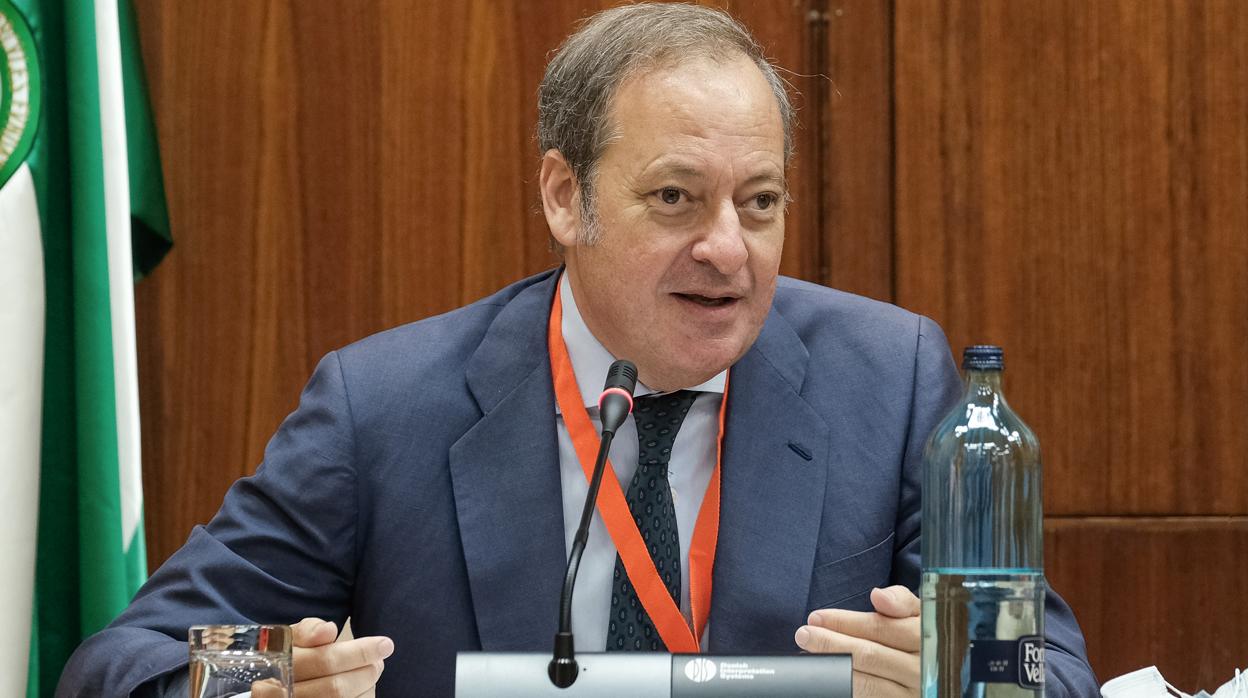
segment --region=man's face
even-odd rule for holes
[[[701,383],[736,362],[754,342],[770,308],[783,245],[785,192],[783,123],[774,95],[759,69],[745,56],[730,60],[697,59],[642,74],[625,82],[617,91],[611,116],[614,137],[599,162],[593,201],[602,235],[590,247],[565,238],[565,261],[577,304],[590,330],[615,356],[636,362],[643,382],[658,390],[680,389]]]

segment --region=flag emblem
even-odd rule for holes
[[[39,63],[32,35],[23,17],[8,0],[0,0],[0,74],[0,188],[5,184],[25,159],[33,142],[39,114],[40,98]]]

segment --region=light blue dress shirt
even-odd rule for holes
[[[687,415],[674,444],[669,465],[669,475],[681,549],[681,609],[688,623],[690,619],[688,552],[701,503],[715,465],[719,430],[719,411],[727,375],[726,370],[691,390],[701,391]],[[612,580],[617,552],[599,513],[595,512],[579,570],[574,594],[572,623],[578,651],[600,652],[605,650]],[[591,333],[578,310],[566,273],[561,280],[562,332],[585,406],[596,429],[600,428],[597,404],[608,368],[616,358]],[[566,550],[570,551],[588,490],[588,483],[563,420],[559,415],[557,422]],[[608,456],[622,490],[626,491],[637,465],[638,446],[635,422],[630,418],[619,428]],[[634,394],[640,396],[657,392],[639,383]]]

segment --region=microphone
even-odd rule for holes
[[[631,361],[619,360],[613,363],[609,369],[599,401],[600,417],[603,435],[609,434],[613,435],[633,408],[633,395],[637,379],[637,369]]]
[[[579,565],[587,540],[589,528],[601,483],[608,453],[615,433],[633,408],[633,395],[637,379],[637,367],[628,360],[617,360],[610,366],[599,401],[600,420],[602,427],[600,445],[579,525],[573,540],[561,596],[559,629],[555,636],[553,656],[548,666],[550,681],[559,688],[567,688],[574,683],[579,673],[571,627],[572,596]]]

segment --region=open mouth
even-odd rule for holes
[[[722,307],[737,302],[737,298],[726,296],[706,296],[697,294],[675,293],[676,296],[684,300],[706,307]]]

